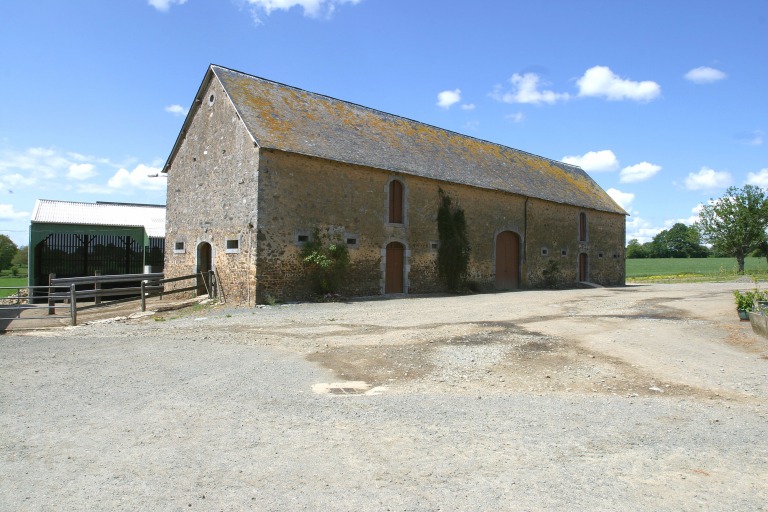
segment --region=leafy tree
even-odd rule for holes
[[[12,261],[18,250],[16,245],[7,235],[0,234],[0,270],[9,269]]]
[[[753,185],[746,185],[742,188],[732,187],[728,188],[724,196],[716,200],[712,200],[700,210],[697,226],[704,240],[712,244],[714,251],[736,257],[740,274],[744,274],[744,259],[747,254],[767,239],[765,231],[768,226],[768,199],[762,189]]]
[[[668,230],[663,230],[655,236],[651,245],[652,257],[663,258],[679,258],[706,257],[708,254],[708,249],[701,244],[701,237],[698,229],[694,226],[688,226],[682,223],[676,223],[673,227]]]
[[[20,246],[17,252],[13,258],[11,264],[19,266],[26,266],[28,263],[28,246]]]
[[[451,199],[443,190],[439,188],[440,203],[437,220],[438,224],[439,244],[437,260],[438,274],[445,282],[449,290],[455,292],[460,290],[466,279],[470,254],[470,245],[466,233],[466,221],[463,209],[453,204]]]
[[[628,244],[626,250],[626,258],[631,259],[647,258],[650,257],[650,252],[647,246],[649,244],[640,244],[637,239],[632,239]]]

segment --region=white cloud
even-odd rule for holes
[[[11,150],[4,150],[0,156],[0,180],[6,181],[15,177],[15,181],[27,185],[32,185],[40,180],[50,180],[66,172],[73,162],[54,149],[35,147],[23,151]]]
[[[724,188],[728,187],[732,182],[732,178],[730,173],[725,171],[716,171],[707,167],[703,167],[698,173],[689,173],[685,180],[685,187],[689,190],[708,190]]]
[[[453,105],[461,100],[461,89],[456,89],[454,90],[448,90],[438,93],[437,98],[438,98],[437,105],[442,108],[448,109]]]
[[[651,223],[639,217],[630,217],[627,221],[627,240],[635,239],[642,244],[650,242],[657,235],[662,232],[665,228],[651,225]]]
[[[158,10],[166,12],[170,9],[171,5],[175,4],[180,5],[184,4],[188,0],[148,0],[148,4]]]
[[[287,11],[295,7],[302,7],[304,16],[315,18],[324,16],[329,17],[332,15],[338,5],[347,4],[357,5],[361,0],[245,0],[257,11],[262,11],[268,15],[277,10],[282,10]],[[258,16],[254,11],[254,16],[257,22],[261,22]]]
[[[610,150],[602,150],[598,151],[591,151],[581,156],[566,156],[562,158],[563,162],[580,167],[587,172],[602,172],[613,171],[618,168],[619,163],[614,153]]]
[[[620,183],[633,183],[646,180],[656,175],[662,168],[661,166],[649,163],[650,162],[642,161],[644,162],[623,168],[620,172]]]
[[[518,112],[516,113],[507,115],[505,118],[511,120],[516,123],[519,123],[523,121],[525,117],[523,113],[522,112]]]
[[[699,84],[710,83],[725,79],[727,76],[725,72],[709,67],[702,66],[690,70],[684,75],[687,80]]]
[[[0,150],[0,190],[16,190],[26,188],[37,188],[37,194],[44,190],[56,189],[60,191],[70,190],[74,193],[85,194],[106,194],[119,192],[130,193],[137,189],[152,191],[164,189],[166,180],[161,178],[149,179],[145,175],[159,173],[157,166],[138,165],[130,172],[125,168],[127,164],[118,165],[105,158],[84,155],[79,153],[62,151],[55,148],[37,148],[22,150],[10,149]],[[98,168],[105,168],[116,174],[106,183],[93,181],[99,175]],[[71,187],[70,182],[78,182],[76,187]]]
[[[763,188],[768,189],[768,168],[764,168],[756,173],[748,172],[746,184],[755,185]]]
[[[635,195],[631,193],[626,193],[614,188],[610,188],[606,190],[606,191],[611,198],[622,207],[625,211],[629,212],[632,203],[635,197]]]
[[[34,178],[27,177],[17,173],[10,174],[0,175],[0,185],[4,185],[10,187],[25,187],[33,185],[37,182]]]
[[[497,86],[491,94],[494,99],[507,103],[511,103],[532,104],[537,105],[542,103],[553,104],[559,101],[567,101],[570,97],[568,93],[558,93],[548,90],[539,90],[539,86],[547,84],[540,84],[540,77],[534,73],[528,73],[521,75],[516,73],[510,79],[513,88],[509,91],[503,91],[501,86]]]
[[[188,112],[188,110],[183,107],[182,106],[177,104],[174,104],[169,106],[165,107],[165,111],[174,115],[175,116],[186,116]]]
[[[692,225],[699,221],[699,215],[704,205],[700,203],[691,210],[692,215],[686,219],[680,219],[676,222],[681,222],[688,225]]]
[[[0,204],[0,220],[9,221],[25,219],[30,217],[30,212],[18,212],[14,211],[14,206],[10,204]]]
[[[752,146],[758,146],[763,144],[764,140],[764,132],[760,130],[756,130],[752,132],[743,132],[736,135],[736,139],[745,144]]]
[[[143,164],[139,164],[131,172],[124,168],[119,169],[115,175],[107,181],[107,185],[110,189],[122,191],[133,189],[154,190],[161,190],[165,188],[166,184],[166,179],[161,177],[150,177],[150,175],[159,175],[161,169],[147,166]]]
[[[70,165],[69,170],[67,177],[77,180],[84,180],[92,177],[98,175],[94,170],[95,166],[93,164],[85,163],[79,163]]]
[[[604,97],[609,100],[614,101],[627,99],[637,101],[650,101],[657,98],[661,92],[661,87],[654,81],[643,81],[639,82],[621,78],[615,74],[611,69],[605,66],[594,66],[586,71],[584,75],[576,81],[579,88],[578,95],[582,97]]]

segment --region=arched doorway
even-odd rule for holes
[[[579,281],[582,282],[588,281],[588,255],[585,253],[579,253]]]
[[[405,249],[404,245],[398,242],[392,242],[386,246],[385,255],[385,288],[384,290],[386,294],[397,293],[404,293],[404,263]]]
[[[212,252],[211,245],[206,242],[201,242],[197,248],[197,266],[196,273],[198,274],[197,287],[197,295],[207,295],[210,291],[210,278],[209,273],[212,269]]]
[[[519,286],[519,253],[520,243],[519,236],[515,233],[511,231],[505,231],[498,234],[496,239],[495,260],[495,287],[500,290],[517,289]]]

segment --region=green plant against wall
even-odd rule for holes
[[[543,283],[546,288],[553,289],[563,287],[564,279],[561,262],[552,259],[548,261],[547,266],[542,270]]]
[[[461,207],[454,205],[450,197],[443,190],[439,188],[439,204],[437,220],[438,226],[439,243],[437,259],[438,275],[443,280],[450,291],[457,292],[464,286],[467,276],[471,249],[466,232],[466,221],[464,211]]]
[[[338,293],[343,278],[349,266],[349,253],[346,245],[339,235],[335,235],[328,231],[323,232],[318,228],[314,228],[311,238],[302,248],[300,252],[300,259],[311,281],[315,292],[322,295]]]

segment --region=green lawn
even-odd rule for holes
[[[626,259],[626,276],[628,280],[668,280],[695,281],[728,280],[737,276],[737,263],[735,258],[661,258],[657,259]],[[768,265],[765,258],[759,257],[748,257],[745,261],[745,273],[764,279],[768,278]]]
[[[6,289],[3,287],[26,287],[28,283],[27,277],[12,277],[4,275],[0,275],[0,298],[6,297],[11,295],[15,295],[17,291],[16,289]]]
[[[18,268],[18,276],[13,276],[10,269],[0,271],[0,298],[6,297],[17,293],[17,289],[2,289],[5,287],[25,287],[28,285],[27,270],[26,265]]]

